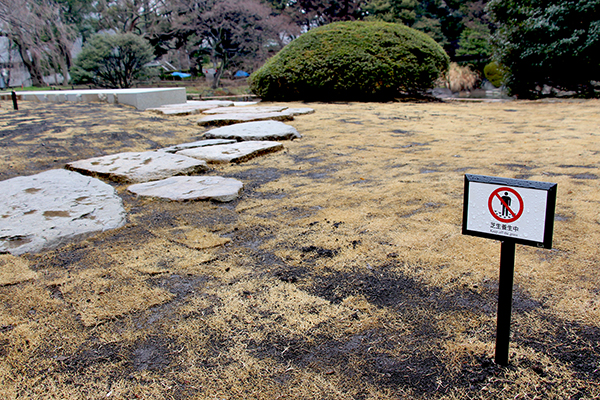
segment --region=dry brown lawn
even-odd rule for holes
[[[285,150],[240,164],[217,166],[208,174],[238,178],[246,185],[242,196],[232,203],[170,202],[135,197],[126,191],[126,185],[114,183],[129,214],[126,226],[45,253],[21,256],[0,255],[0,399],[120,399],[587,399],[600,397],[600,101],[508,102],[504,103],[310,103],[316,112],[291,122],[305,137],[285,144]],[[163,117],[120,106],[93,104],[41,104],[22,102],[15,113],[10,102],[0,102],[0,180],[62,167],[69,161],[125,151],[147,150],[197,140],[205,129],[195,125],[196,117]],[[503,368],[493,362],[500,243],[461,235],[464,173],[558,182],[554,245],[552,251],[517,245],[510,366]]]

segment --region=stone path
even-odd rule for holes
[[[169,105],[149,110],[166,114],[182,114],[209,110],[203,125],[230,125],[205,132],[203,140],[171,146],[154,151],[121,153],[71,162],[65,167],[69,170],[51,170],[36,175],[0,181],[0,253],[11,253],[15,255],[57,247],[76,238],[88,236],[94,233],[123,226],[126,222],[126,214],[122,202],[113,187],[89,175],[103,177],[119,182],[135,183],[127,188],[131,193],[175,201],[208,200],[227,202],[238,198],[244,184],[236,179],[213,176],[189,176],[208,170],[208,163],[243,162],[258,156],[283,149],[283,145],[275,140],[290,140],[302,137],[295,128],[275,120],[290,120],[296,115],[315,112],[310,108],[264,107],[252,107],[256,102],[203,101]]]
[[[53,248],[77,238],[85,237],[94,233],[123,226],[126,221],[126,213],[121,199],[117,194],[113,187],[97,179],[66,170],[50,170],[36,175],[14,178],[0,182],[0,253],[7,252],[18,255],[29,252],[36,252],[49,248]]]
[[[283,146],[281,143],[272,141],[246,141],[232,144],[215,146],[203,147],[185,150],[176,153],[183,155],[206,161],[208,163],[225,163],[229,162],[238,163],[243,162],[258,156],[277,151],[282,150]]]
[[[156,197],[175,201],[198,200],[213,200],[221,202],[228,202],[236,199],[239,195],[243,187],[243,183],[235,179],[215,176],[197,176],[187,177],[173,177],[158,181],[133,185],[129,186],[128,190],[136,195]]]
[[[302,137],[294,127],[278,121],[258,121],[254,122],[241,123],[213,129],[204,133],[203,137],[210,139],[234,139],[238,141],[282,140],[291,140]]]
[[[206,162],[176,154],[157,151],[149,151],[147,152],[129,152],[92,158],[78,161],[67,164],[67,168],[79,172],[106,177],[115,181],[120,182],[136,183],[162,179],[177,175],[189,175],[201,172],[208,169]]]

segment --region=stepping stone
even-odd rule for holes
[[[285,106],[256,107],[246,106],[241,107],[222,107],[210,109],[203,111],[203,114],[226,114],[249,113],[255,114],[266,113],[280,112],[289,108]]]
[[[247,106],[259,104],[259,101],[234,101],[233,104],[233,106],[237,107],[242,106]]]
[[[223,139],[234,139],[238,141],[253,141],[276,140],[291,140],[302,137],[295,128],[282,122],[276,121],[257,121],[255,122],[241,123],[213,129],[206,132],[203,136],[210,139],[222,138]]]
[[[154,108],[150,108],[145,111],[148,111],[166,115],[186,115],[197,114],[205,110],[214,109],[220,107],[230,107],[234,105],[234,102],[228,101],[187,101],[187,103],[179,104],[172,104]]]
[[[170,153],[175,153],[181,150],[189,149],[198,147],[202,147],[218,145],[234,143],[236,142],[236,140],[216,139],[209,139],[207,140],[202,140],[194,142],[182,144],[177,145],[157,150],[158,151],[162,151]]]
[[[159,151],[149,151],[147,152],[128,152],[81,160],[67,164],[67,168],[90,175],[95,175],[108,178],[118,182],[136,183],[162,179],[176,175],[192,175],[208,169],[206,162],[176,154]]]
[[[298,115],[302,115],[311,114],[315,112],[315,110],[311,108],[288,108],[282,112],[286,113],[290,113],[289,114],[294,116]]]
[[[220,107],[230,107],[235,105],[235,102],[227,100],[202,100],[198,101],[190,100],[185,103],[192,106],[203,106],[201,107],[207,106]]]
[[[222,114],[208,115],[202,118],[197,121],[200,126],[222,126],[246,122],[270,120],[285,121],[292,121],[294,116],[284,111],[278,112],[244,113],[226,114]]]
[[[173,177],[158,181],[151,182],[132,185],[128,187],[129,191],[138,195],[156,197],[177,201],[196,200],[213,200],[221,202],[230,202],[238,197],[243,186],[242,182],[232,178],[227,178],[212,176],[194,176],[192,177]]]
[[[95,178],[82,175],[75,172],[60,169],[47,171],[36,175],[14,178],[0,182],[0,253],[7,252],[17,255],[36,252],[53,248],[71,241],[89,236],[95,233],[122,227],[126,222],[126,213],[122,201],[113,187]]]
[[[206,161],[208,163],[222,163],[233,162],[238,163],[243,162],[258,156],[283,149],[283,144],[271,141],[246,141],[233,144],[206,147],[184,150],[176,153]]]

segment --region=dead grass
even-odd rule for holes
[[[481,80],[481,78],[477,72],[472,70],[468,65],[462,66],[452,61],[448,70],[443,77],[436,82],[437,86],[441,87],[445,87],[449,89],[454,93],[473,90]]]
[[[239,178],[246,185],[242,197],[233,203],[171,202],[137,198],[127,193],[125,185],[114,183],[129,213],[128,225],[42,254],[20,256],[0,255],[0,398],[274,399],[278,398],[359,399],[437,398],[591,399],[600,397],[600,319],[597,266],[600,260],[599,173],[600,158],[598,101],[520,102],[504,103],[309,103],[317,111],[291,122],[305,137],[285,144],[285,150],[240,164],[216,166],[209,174]],[[196,140],[204,130],[194,124],[196,117],[158,117],[120,106],[21,103],[19,113],[13,113],[7,101],[0,106],[0,180],[62,167],[70,161],[117,152],[147,150]],[[464,173],[521,178],[559,183],[553,250],[517,246],[510,367],[500,368],[493,363],[499,242],[460,235]]]

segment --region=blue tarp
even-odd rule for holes
[[[240,70],[236,72],[234,76],[240,78],[244,77],[248,77],[250,74],[244,71]]]
[[[176,76],[182,78],[186,78],[191,77],[191,74],[187,73],[178,72],[175,72],[171,73],[171,76]]]

